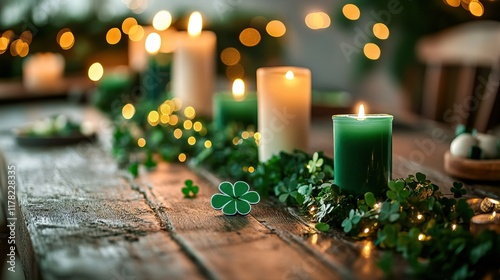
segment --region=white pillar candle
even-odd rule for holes
[[[259,146],[259,159],[262,163],[281,151],[291,152],[295,149],[307,151],[309,146],[310,111],[311,109],[311,74],[310,69],[294,67],[271,67],[257,69],[257,90],[258,112],[258,128],[261,135],[261,140]]]
[[[216,34],[210,31],[201,31],[202,27],[202,20],[201,16],[198,12],[194,12],[191,16],[189,21],[188,32],[178,33],[178,44],[174,55],[172,73],[173,78],[172,85],[172,91],[174,96],[179,98],[183,101],[183,106],[193,106],[199,116],[211,117],[212,113],[212,100],[214,88],[216,40]]]
[[[26,89],[31,92],[51,92],[49,91],[57,92],[63,90],[64,87],[62,79],[64,74],[65,62],[64,58],[61,54],[51,53],[37,53],[27,58],[23,65],[23,84]]]

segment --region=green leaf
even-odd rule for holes
[[[246,201],[242,200],[236,200],[236,209],[238,213],[242,215],[246,215],[250,213],[251,209],[251,205]]]
[[[223,206],[222,210],[223,214],[228,215],[235,215],[237,212],[236,205],[236,201],[232,199],[230,202]]]
[[[218,210],[222,208],[231,201],[233,200],[232,198],[224,194],[220,194],[216,193],[218,194],[214,194],[211,199],[211,204],[214,209]]]
[[[426,175],[419,172],[417,174],[416,172],[416,177],[417,181],[421,183],[425,182],[426,178]]]
[[[260,202],[260,197],[258,193],[254,191],[249,191],[238,198],[241,200],[244,200],[251,204],[256,204]]]
[[[136,162],[131,163],[128,167],[128,171],[135,177],[138,177],[139,171],[139,164]]]
[[[233,186],[230,182],[222,182],[219,186],[219,188],[220,192],[227,195],[231,197],[234,197],[234,193]]]
[[[372,192],[368,192],[364,194],[365,201],[368,206],[373,208],[376,203],[376,199],[373,193]]]
[[[315,226],[316,229],[322,232],[328,232],[330,230],[330,226],[328,224],[324,223],[317,223]]]
[[[392,191],[393,190],[388,190],[386,193],[386,195],[389,199],[394,200],[398,199],[397,198],[397,196],[396,192]]]
[[[238,181],[234,184],[233,189],[234,187],[234,197],[237,198],[241,196],[249,191],[249,187],[248,183],[242,181]]]
[[[351,220],[350,220],[346,218],[346,220],[345,218],[341,225],[343,227],[344,231],[344,232],[348,233],[350,232],[352,228],[352,224]]]

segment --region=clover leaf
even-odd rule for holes
[[[228,215],[234,215],[238,213],[242,215],[246,215],[250,213],[251,209],[251,204],[256,204],[260,201],[260,197],[258,193],[254,191],[249,191],[250,187],[246,182],[240,181],[235,182],[234,185],[227,181],[223,182],[219,185],[219,190],[221,193],[214,194],[211,198],[211,206],[216,210],[222,209],[223,214]]]
[[[405,182],[401,180],[396,180],[398,181],[390,181],[389,184],[389,189],[386,193],[387,197],[394,201],[403,202],[410,195],[409,190],[405,188]]]
[[[399,210],[400,206],[400,203],[396,201],[397,202],[392,203],[388,202],[384,202],[381,207],[380,214],[380,220],[383,221],[387,220],[390,222],[395,222],[400,216]]]
[[[312,159],[309,162],[307,166],[310,174],[314,173],[318,170],[319,171],[324,162],[323,158],[319,158],[319,156],[317,152],[316,151],[313,155]]]
[[[458,182],[454,182],[452,187],[450,189],[453,194],[455,198],[459,198],[466,194],[467,193],[466,189],[463,188],[463,184]]]
[[[362,211],[361,213],[357,210],[351,209],[349,213],[349,217],[345,219],[344,220],[341,225],[344,229],[345,232],[347,233],[351,231],[353,226],[359,223],[363,215]]]
[[[187,180],[184,182],[185,186],[182,190],[181,190],[184,195],[185,198],[194,198],[197,194],[199,190],[199,187],[195,185],[193,185],[193,181],[191,180]]]

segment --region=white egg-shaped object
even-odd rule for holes
[[[476,137],[479,141],[478,145],[481,149],[482,150],[482,154],[481,158],[488,159],[493,159],[498,157],[498,148],[497,150],[498,139],[496,136],[487,134],[478,133]]]
[[[462,133],[453,140],[450,147],[450,153],[454,156],[466,158],[470,157],[469,156],[469,152],[471,147],[477,145],[479,141],[472,135],[467,133]]]

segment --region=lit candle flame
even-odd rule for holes
[[[145,48],[148,53],[152,54],[156,54],[159,50],[161,46],[161,38],[159,34],[153,32],[148,35],[145,41]]]
[[[200,13],[198,12],[193,12],[190,16],[188,26],[188,34],[193,37],[196,37],[200,35],[202,30],[202,17]]]
[[[240,101],[244,98],[245,90],[245,85],[243,80],[241,79],[237,79],[233,81],[232,92],[234,99]]]
[[[365,118],[365,111],[364,106],[362,103],[359,108],[358,115],[358,119],[362,120],[363,119]]]
[[[490,220],[494,220],[496,216],[496,211],[493,211],[492,215],[490,216]]]
[[[289,80],[295,79],[294,78],[294,73],[291,71],[287,71],[285,75],[285,77]]]

